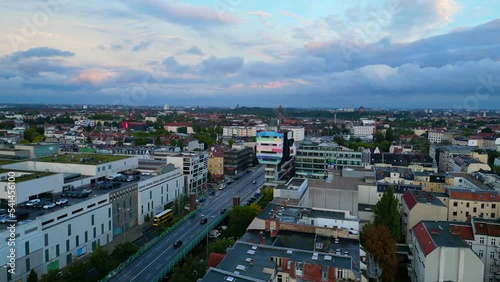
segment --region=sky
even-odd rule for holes
[[[18,103],[148,105],[232,106],[345,108],[354,107],[477,109],[500,109],[500,0],[362,0],[340,1],[324,0],[288,1],[236,0],[126,0],[114,1],[38,0],[0,1],[0,12],[2,16],[0,48],[0,103]]]

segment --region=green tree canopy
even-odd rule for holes
[[[397,241],[401,238],[401,226],[399,213],[398,208],[399,201],[394,195],[394,186],[389,186],[387,190],[379,201],[376,205],[374,210],[375,216],[374,224],[386,226],[389,229],[393,239]]]
[[[27,282],[37,282],[38,280],[38,276],[36,272],[35,273],[34,269],[31,269],[31,270],[27,279]]]
[[[229,215],[230,219],[228,226],[229,233],[231,237],[241,237],[246,231],[247,227],[260,212],[260,208],[256,205],[251,205],[249,206],[237,206],[232,209],[231,210]]]
[[[209,244],[208,249],[208,253],[221,253],[225,254],[227,248],[233,246],[235,242],[236,241],[232,238],[219,238],[213,242]]]
[[[97,247],[93,252],[90,257],[88,261],[88,266],[91,268],[95,269],[97,273],[97,276],[99,279],[104,277],[111,269],[110,257],[107,250],[106,250],[101,246],[97,246]]]

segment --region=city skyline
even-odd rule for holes
[[[182,105],[272,107],[279,105],[286,107],[370,107],[472,109],[500,109],[500,98],[496,94],[500,86],[499,50],[500,26],[500,3],[491,0],[475,1],[440,0],[436,1],[357,1],[333,4],[326,1],[309,1],[305,3],[266,3],[262,1],[162,1],[88,1],[84,4],[66,0],[52,0],[47,2],[1,3],[0,8],[6,12],[5,23],[0,30],[7,38],[0,43],[0,96],[5,103],[53,103],[140,105]]]

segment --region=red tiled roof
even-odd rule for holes
[[[456,234],[465,240],[474,240],[474,236],[472,226],[462,225],[449,225],[449,232],[453,234]]]
[[[457,199],[473,201],[493,202],[497,202],[500,201],[500,197],[497,191],[486,191],[476,190],[472,191],[462,190],[450,190],[449,193],[450,199]]]
[[[403,196],[403,200],[406,204],[407,205],[409,210],[410,210],[418,203],[409,189]]]
[[[222,261],[225,256],[225,254],[215,253],[211,253],[208,259],[207,265],[207,269],[211,267],[217,267],[218,264]]]
[[[423,222],[420,222],[412,228],[419,245],[423,251],[425,256],[426,256],[430,253],[435,249],[437,248],[437,247]]]
[[[500,225],[492,223],[483,222],[479,221],[474,221],[475,228],[476,230],[476,234],[480,235],[484,235],[500,237]]]

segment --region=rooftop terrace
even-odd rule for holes
[[[36,161],[41,162],[52,162],[72,164],[80,164],[95,165],[103,163],[111,162],[126,159],[131,157],[129,156],[108,155],[100,154],[73,154],[68,153],[62,154],[56,156],[52,156],[44,157],[36,159]]]

